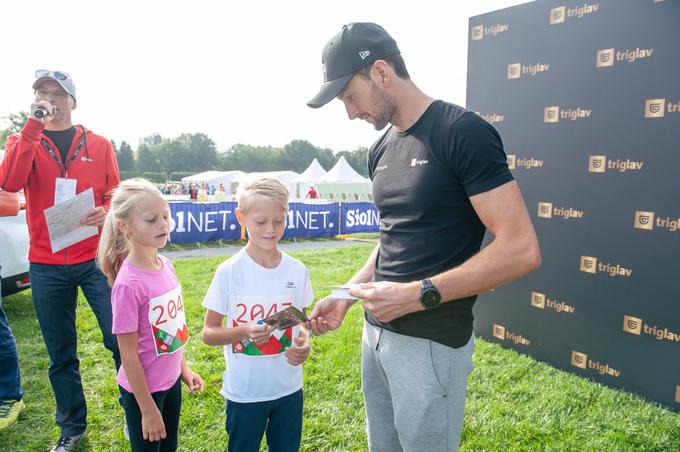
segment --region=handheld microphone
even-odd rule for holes
[[[39,119],[40,119],[47,115],[48,113],[47,109],[43,107],[39,107],[34,113],[34,116]]]

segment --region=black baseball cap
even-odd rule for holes
[[[341,31],[328,41],[323,50],[322,55],[324,82],[318,94],[306,104],[312,108],[319,108],[331,101],[341,92],[353,76],[358,71],[377,60],[401,53],[395,41],[380,25],[372,23],[351,23],[344,26]]]

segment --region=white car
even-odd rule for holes
[[[28,288],[30,287],[28,254],[29,246],[29,236],[25,209],[21,209],[16,216],[0,216],[0,275],[2,278],[2,296],[4,297]],[[1,161],[5,150],[0,149],[0,161]],[[23,202],[23,196],[19,197]]]

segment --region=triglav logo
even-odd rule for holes
[[[651,325],[644,323],[642,319],[632,316],[624,315],[623,330],[625,332],[640,336],[642,333],[654,336],[659,341],[664,340],[668,340],[676,343],[680,343],[680,334],[669,330],[666,328],[657,327],[656,325]]]
[[[663,118],[666,113],[676,113],[680,112],[680,101],[675,103],[667,101],[665,98],[661,98],[657,99],[650,99],[645,101],[645,105],[644,118]]]
[[[593,156],[589,156],[588,172],[603,173],[608,169],[614,169],[620,172],[625,172],[629,170],[641,170],[644,164],[642,161],[633,161],[629,159],[623,160],[618,159],[616,160],[607,160],[606,156],[600,155]]]
[[[596,173],[604,173],[606,169],[606,156],[589,156],[589,160],[588,171]]]
[[[538,217],[545,218],[552,218],[552,207],[553,209],[552,203],[544,202],[539,202],[538,205],[538,214],[537,212]]]
[[[585,3],[584,5],[567,8],[564,6],[557,7],[550,10],[549,17],[549,24],[557,24],[564,23],[567,18],[580,18],[585,15],[597,12],[599,5],[598,3],[592,4]]]
[[[611,367],[607,364],[602,363],[588,359],[588,355],[584,353],[572,350],[571,355],[571,365],[585,370],[590,369],[594,369],[601,375],[609,375],[615,377],[619,377],[622,372]]]
[[[555,207],[552,203],[546,202],[538,202],[538,211],[537,215],[541,218],[545,218],[560,217],[564,219],[579,219],[583,217],[584,211],[577,210],[572,208],[562,207]]]
[[[600,68],[601,67],[608,67],[613,66],[614,62],[614,55],[615,49],[611,48],[609,49],[599,50],[597,53],[596,63],[596,67]]]
[[[471,39],[474,40],[478,40],[483,39],[484,35],[484,27],[483,25],[479,25],[472,28],[471,33]]]
[[[479,112],[473,112],[476,114],[481,117],[486,121],[491,124],[496,123],[503,122],[505,117],[504,115],[500,115],[495,113],[486,114]]]
[[[636,211],[635,216],[634,227],[638,229],[649,230],[653,230],[654,224],[654,218],[655,214],[654,212],[640,211]]]
[[[507,330],[503,325],[493,324],[492,329],[492,333],[495,338],[502,340],[510,340],[517,345],[517,344],[521,345],[530,346],[532,341],[525,338],[520,335],[513,333]]]
[[[680,230],[680,217],[677,218],[673,217],[662,217],[657,215],[653,212],[645,211],[636,211],[635,214],[634,227],[638,229],[649,230],[653,230],[655,227],[673,232]]]
[[[554,310],[559,313],[563,312],[566,313],[573,314],[575,311],[575,307],[569,305],[563,302],[559,302],[556,300],[552,300],[543,293],[535,292],[531,292],[531,305],[535,307],[540,309],[544,309],[547,307]]]
[[[665,113],[665,107],[666,101],[664,97],[659,99],[652,99],[646,100],[644,118],[657,118],[664,117]]]
[[[641,335],[642,319],[626,315],[624,315],[623,330],[624,331],[632,334]]]
[[[621,276],[628,277],[632,276],[633,270],[624,267],[618,264],[613,264],[600,261],[599,263],[597,257],[587,256],[581,256],[580,258],[579,271],[594,274],[598,272],[602,272],[606,273],[610,276]]]
[[[587,354],[584,354],[576,351],[572,351],[571,362],[572,366],[578,367],[582,369],[586,369],[587,363]]]
[[[559,120],[559,106],[553,106],[549,107],[545,107],[544,110],[544,122],[547,123],[557,123]]]
[[[528,74],[533,76],[539,73],[545,72],[549,70],[551,64],[538,63],[527,65],[523,65],[520,63],[509,64],[507,70],[507,79],[519,79],[522,74],[526,75]]]
[[[508,31],[509,27],[509,24],[495,24],[497,25],[487,26],[481,25],[473,27],[471,30],[471,40],[480,40],[485,37],[494,37],[501,33]]]
[[[521,63],[516,63],[508,65],[507,72],[507,78],[510,79],[517,79],[521,77]]]
[[[566,6],[561,6],[559,7],[553,8],[550,10],[549,23],[552,24],[556,24],[563,23],[566,18]]]
[[[543,167],[544,161],[533,158],[518,158],[517,155],[507,155],[507,161],[509,169],[513,170],[517,168],[524,168],[528,170],[534,168],[538,168]]]
[[[493,336],[501,340],[505,340],[505,327],[501,326],[502,325],[493,324]]]
[[[613,66],[615,61],[633,63],[641,59],[645,59],[652,56],[654,49],[651,48],[647,49],[643,49],[637,48],[633,50],[627,49],[623,51],[617,51],[613,48],[605,49],[597,51],[596,63],[596,67],[600,68],[603,67],[609,67]]]
[[[567,119],[572,120],[585,119],[590,117],[592,113],[592,109],[581,108],[579,107],[576,108],[562,109],[558,106],[544,107],[544,123],[557,123],[561,119]]]

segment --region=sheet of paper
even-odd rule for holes
[[[77,179],[56,178],[55,185],[55,200],[54,204],[56,205],[61,203],[72,198],[76,196],[76,191]]]
[[[93,189],[91,188],[70,199],[44,210],[46,220],[51,243],[52,251],[54,253],[83,240],[98,234],[98,226],[83,226],[80,222],[84,214],[94,208],[94,202]]]
[[[357,284],[351,284],[349,285],[341,286],[337,286],[333,287],[331,292],[330,297],[336,299],[357,300],[357,298],[350,294],[348,290],[361,287]]]

